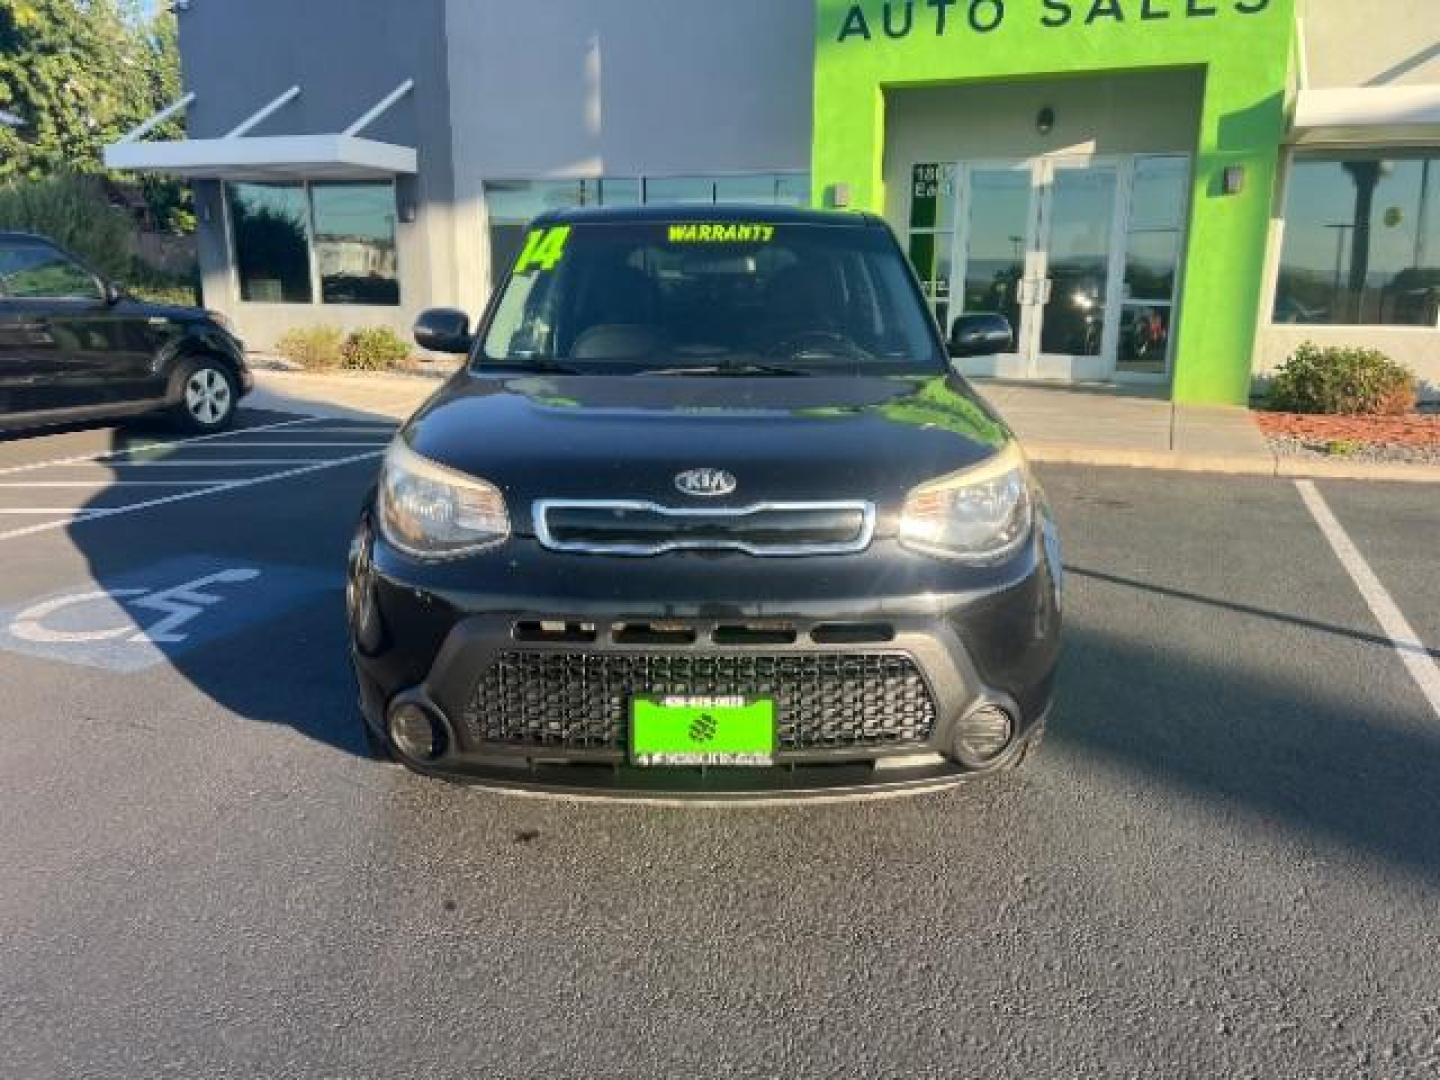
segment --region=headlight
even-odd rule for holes
[[[989,460],[975,468],[946,476],[917,487],[907,496],[900,527],[901,541],[912,547],[939,556],[977,564],[999,562],[1019,549],[1031,534],[1034,510],[1027,465],[1016,443],[1011,443]]]
[[[387,452],[379,485],[378,500],[379,521],[386,541],[406,553],[421,559],[448,559],[473,553],[500,544],[510,536],[510,522],[502,493],[491,483],[448,469],[415,453],[397,437]]]

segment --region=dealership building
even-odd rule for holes
[[[229,315],[252,345],[264,348],[297,325],[390,326],[404,333],[420,309],[448,305],[479,312],[534,214],[554,206],[737,203],[834,206],[883,214],[906,247],[941,324],[964,311],[1003,311],[1018,330],[1012,352],[967,362],[973,375],[1147,386],[1189,402],[1238,402],[1301,342],[1377,345],[1440,391],[1440,26],[1432,0],[331,0],[181,0],[179,12],[189,138],[158,142],[147,125],[106,150],[110,165],[194,180],[205,303]]]

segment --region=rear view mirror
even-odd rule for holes
[[[468,313],[447,307],[425,310],[418,318],[413,331],[414,340],[421,348],[432,352],[456,354],[468,354],[473,344]]]
[[[1008,319],[999,313],[969,313],[958,316],[952,326],[948,344],[948,351],[952,357],[972,357],[993,355],[1012,351],[1014,347],[1014,334]]]

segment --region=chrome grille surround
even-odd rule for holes
[[[625,556],[654,556],[676,551],[736,551],[759,557],[785,557],[854,554],[867,550],[875,537],[876,515],[874,503],[862,501],[766,502],[731,508],[701,507],[672,507],[640,500],[541,499],[533,502],[532,511],[536,538],[544,548],[560,552]],[[585,510],[646,514],[677,520],[710,521],[718,524],[735,523],[737,537],[694,540],[679,538],[645,544],[566,540],[557,536],[549,523],[552,511]],[[743,539],[745,521],[767,513],[824,514],[846,513],[859,515],[858,528],[852,537],[835,541],[787,544],[759,543]]]

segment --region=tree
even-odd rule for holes
[[[175,17],[167,11],[146,18],[136,0],[0,0],[0,108],[21,118],[23,126],[13,129],[0,125],[0,182],[40,178],[66,172],[103,173],[102,149],[179,96],[181,83]],[[151,205],[175,200],[173,187],[147,181],[144,186]],[[179,138],[184,128],[177,118],[159,130],[160,137]]]

